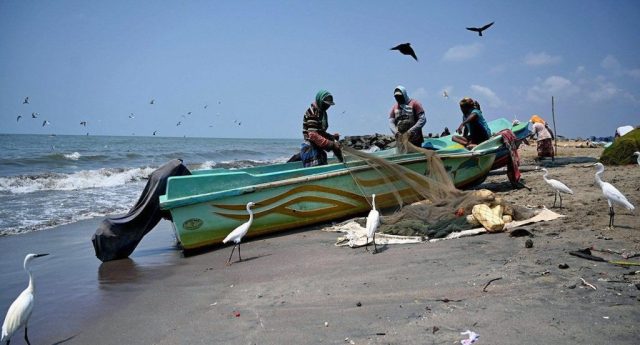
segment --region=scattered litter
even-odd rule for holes
[[[580,279],[584,285],[588,286],[595,290],[597,290],[597,288],[593,285],[587,282],[582,278],[580,278]]]
[[[585,249],[574,251],[569,252],[569,254],[575,256],[583,258],[589,260],[596,261],[605,262],[606,260],[600,257],[592,255],[590,250],[589,248],[585,248]]]
[[[495,278],[488,281],[485,285],[482,290],[483,292],[487,292],[486,288],[494,281],[500,280],[503,278],[501,277],[497,277],[499,278]]]
[[[596,251],[603,252],[620,255],[622,258],[627,259],[632,258],[638,256],[640,256],[640,252],[636,251],[631,251],[619,250],[607,249],[609,248],[601,249],[595,248],[595,246],[593,246],[589,249]]]
[[[210,304],[210,306],[214,306],[217,305],[217,302],[213,302],[215,303]]]
[[[235,317],[240,317],[240,315],[241,315],[239,311],[234,311],[233,314]]]
[[[515,228],[517,229],[513,229],[509,234],[510,237],[521,237],[525,236],[534,237],[534,236],[531,232],[526,229],[522,228]]]
[[[569,267],[569,265],[565,263],[562,263],[557,266],[561,269],[568,269]]]
[[[439,329],[439,327],[435,326],[433,326],[432,330],[432,334],[435,334]]]
[[[608,319],[611,317],[607,316],[603,316],[604,319]]]
[[[464,345],[470,345],[475,343],[479,338],[479,334],[469,330],[459,333],[462,335],[468,335],[468,338],[466,339],[461,340],[461,344]]]
[[[362,305],[362,303],[361,302],[357,302],[356,305],[357,307],[361,307]]]
[[[525,248],[532,248],[533,246],[533,241],[531,239],[527,239],[525,242]]]
[[[328,327],[329,325],[329,323],[325,321],[324,324],[325,327]]]

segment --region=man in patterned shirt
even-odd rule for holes
[[[327,164],[327,155],[325,151],[333,151],[334,155],[343,162],[341,148],[339,141],[339,133],[331,134],[327,133],[328,125],[328,118],[327,111],[331,105],[335,105],[332,94],[325,90],[320,90],[316,95],[315,100],[305,112],[303,120],[303,136],[305,141],[302,145],[300,155],[304,167],[323,165]]]

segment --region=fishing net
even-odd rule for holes
[[[610,165],[619,165],[632,164],[637,161],[637,156],[633,156],[633,152],[640,151],[640,129],[634,129],[623,136],[616,138],[612,145],[605,149],[601,155],[600,160],[603,164]]]
[[[515,220],[530,218],[534,213],[524,208],[514,207],[487,190],[463,191],[456,188],[442,161],[436,152],[412,145],[407,139],[407,135],[403,135],[398,138],[396,146],[398,153],[422,153],[425,157],[427,167],[424,175],[380,157],[348,147],[343,147],[347,168],[355,166],[363,161],[382,178],[396,202],[396,206],[383,211],[390,214],[382,217],[382,221],[378,231],[382,233],[409,236],[422,236],[430,238],[442,238],[453,232],[476,228],[480,225],[467,219],[476,205],[483,204],[493,208],[501,206],[500,217],[507,215]],[[359,185],[364,196],[369,200],[372,193],[371,187]],[[415,202],[405,205],[406,200]]]

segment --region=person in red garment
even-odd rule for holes
[[[303,132],[304,142],[301,147],[300,156],[304,167],[323,165],[327,165],[327,151],[332,151],[339,161],[343,161],[340,143],[339,142],[339,133],[329,134],[327,131],[329,125],[327,111],[334,103],[332,94],[326,90],[320,90],[316,95],[315,100],[306,111],[303,118]]]

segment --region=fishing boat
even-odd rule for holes
[[[377,171],[363,162],[346,165],[331,159],[328,165],[303,168],[300,162],[283,163],[232,170],[222,168],[193,171],[191,175],[170,177],[167,181],[166,193],[160,196],[160,208],[170,212],[177,239],[185,251],[220,243],[230,231],[248,219],[246,203],[255,202],[253,223],[247,237],[257,236],[334,220],[365,213],[371,208],[367,200],[371,193],[375,193],[378,207],[383,208],[397,205],[397,194],[405,202],[418,201],[418,196],[409,188],[396,191],[389,184],[389,180],[381,177]],[[495,166],[496,157],[509,155],[501,138],[497,136],[471,150],[466,149],[448,138],[428,139],[425,144],[431,143],[456,187],[463,188],[481,183]],[[377,156],[421,174],[428,174],[428,162],[423,153],[396,154],[395,148],[372,153]],[[521,136],[527,131],[527,125],[513,125],[508,120],[490,122],[494,132],[507,128],[513,130]]]

